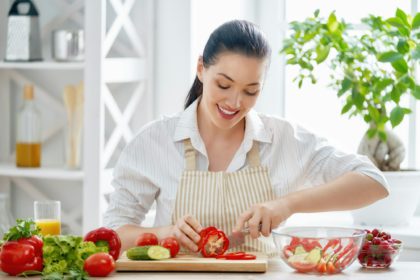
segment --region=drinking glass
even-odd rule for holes
[[[43,236],[50,235],[61,235],[61,206],[60,201],[34,201],[34,218],[35,222],[40,229]]]

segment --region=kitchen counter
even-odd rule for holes
[[[176,272],[160,272],[134,273],[130,272],[122,273],[117,273],[108,279],[172,279],[177,280],[198,279],[202,280],[211,279],[221,279],[225,280],[234,279],[245,279],[249,280],[254,279],[280,279],[284,280],[291,279],[295,280],[300,279],[320,279],[318,275],[313,275],[303,274],[295,272],[290,268],[283,264],[280,259],[270,260],[267,273],[197,273],[193,272],[189,273]],[[327,275],[328,279],[374,279],[389,280],[393,279],[397,280],[406,279],[412,279],[416,275],[420,275],[420,262],[396,262],[392,268],[381,270],[373,270],[363,269],[356,261],[354,264],[343,272],[335,275]]]
[[[103,279],[169,279],[179,280],[198,279],[202,280],[211,279],[221,279],[225,280],[234,279],[280,279],[284,280],[291,279],[295,280],[302,279],[320,279],[318,275],[310,275],[297,273],[282,263],[280,259],[274,259],[269,261],[268,271],[265,273],[236,273],[204,272],[197,273],[195,272],[118,272],[106,278],[100,278]],[[326,276],[330,279],[372,279],[391,280],[412,279],[416,275],[420,275],[420,262],[397,262],[388,269],[380,269],[372,270],[364,269],[356,262],[342,273]],[[17,279],[19,278],[0,275],[0,279]],[[32,277],[29,279],[41,279],[38,277]]]

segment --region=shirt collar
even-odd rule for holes
[[[181,113],[180,118],[176,127],[173,139],[175,142],[190,138],[193,140],[198,138],[201,139],[198,128],[197,121],[197,114],[198,98],[187,108]],[[252,143],[253,140],[266,143],[272,143],[272,133],[268,131],[263,122],[258,114],[255,110],[250,110],[246,116],[246,126],[244,140],[244,145],[248,142]]]

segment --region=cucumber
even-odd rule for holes
[[[318,263],[320,260],[321,259],[322,251],[320,248],[316,247],[317,248],[312,249],[306,257],[306,260],[309,262],[314,263]]]
[[[156,260],[169,259],[170,257],[170,251],[166,248],[156,245],[152,245],[154,246],[139,246],[128,249],[126,253],[128,259],[133,260]]]
[[[302,245],[298,245],[295,249],[294,254],[296,255],[300,254],[304,254],[308,253],[303,247]]]

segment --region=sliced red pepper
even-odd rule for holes
[[[227,250],[229,245],[229,241],[224,232],[214,227],[210,227],[203,229],[200,233],[201,238],[198,244],[199,250],[204,257],[215,257],[219,255],[223,255],[226,250]]]
[[[244,252],[234,252],[226,254],[217,256],[215,257],[218,259],[236,260],[252,260],[256,259],[256,255],[250,254],[248,254]]]
[[[344,268],[350,263],[357,253],[358,251],[358,247],[356,246],[354,246],[350,252],[341,259],[338,259],[336,263],[337,266],[343,269]]]
[[[309,252],[313,249],[317,247],[319,248],[323,248],[322,247],[318,240],[314,239],[316,240],[306,239],[302,239],[301,244],[304,247],[305,251]]]
[[[333,239],[329,240],[325,247],[323,249],[323,257],[326,258],[329,256],[331,256],[331,257],[341,250],[342,247],[340,239]],[[327,250],[331,248],[332,252],[331,253]]]
[[[96,244],[102,244],[106,242],[109,250],[108,253],[112,256],[114,260],[117,260],[119,257],[121,249],[121,241],[117,233],[113,230],[109,228],[103,227],[96,229],[89,232],[85,235],[84,240],[85,241],[90,241],[95,243]]]
[[[336,260],[338,261],[345,255],[353,248],[354,243],[352,239],[349,239],[349,242],[345,248],[341,251],[339,255],[338,255]]]

